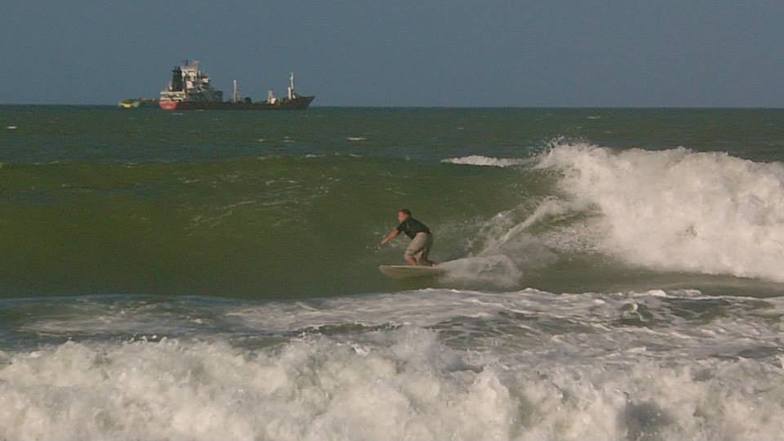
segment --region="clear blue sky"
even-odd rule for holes
[[[316,94],[321,105],[424,106],[784,106],[784,1],[692,0],[475,0],[280,0],[182,0],[2,0],[0,7],[0,103],[114,103],[122,97],[156,96],[168,79],[171,66],[186,58],[199,59],[218,87],[229,91],[232,79],[239,79],[244,93],[260,98],[270,86],[282,93],[289,69],[297,73],[300,92]]]

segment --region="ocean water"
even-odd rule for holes
[[[784,110],[459,109],[317,109],[293,113],[123,111],[108,107],[0,106],[0,440],[538,440],[780,440],[784,424]],[[380,250],[376,242],[395,225],[395,210],[405,206],[435,231],[434,257],[448,270],[442,278],[400,282],[383,278],[376,265],[400,262],[406,240]]]

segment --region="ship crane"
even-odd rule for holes
[[[233,80],[233,91],[232,100],[235,104],[236,103],[240,101],[240,94],[239,90],[238,81],[237,80]]]
[[[296,96],[294,82],[294,74],[295,73],[291,72],[289,78],[288,94],[287,95],[289,100],[293,100]]]

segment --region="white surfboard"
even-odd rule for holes
[[[379,268],[380,272],[386,276],[395,279],[404,279],[428,277],[435,277],[443,274],[445,270],[436,266],[422,266],[400,265],[380,265]]]

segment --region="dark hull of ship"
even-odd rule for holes
[[[287,99],[281,100],[273,104],[266,102],[236,102],[224,101],[220,102],[216,101],[160,101],[159,105],[162,109],[171,111],[192,110],[303,110],[308,108],[316,96],[301,96],[290,100]]]

